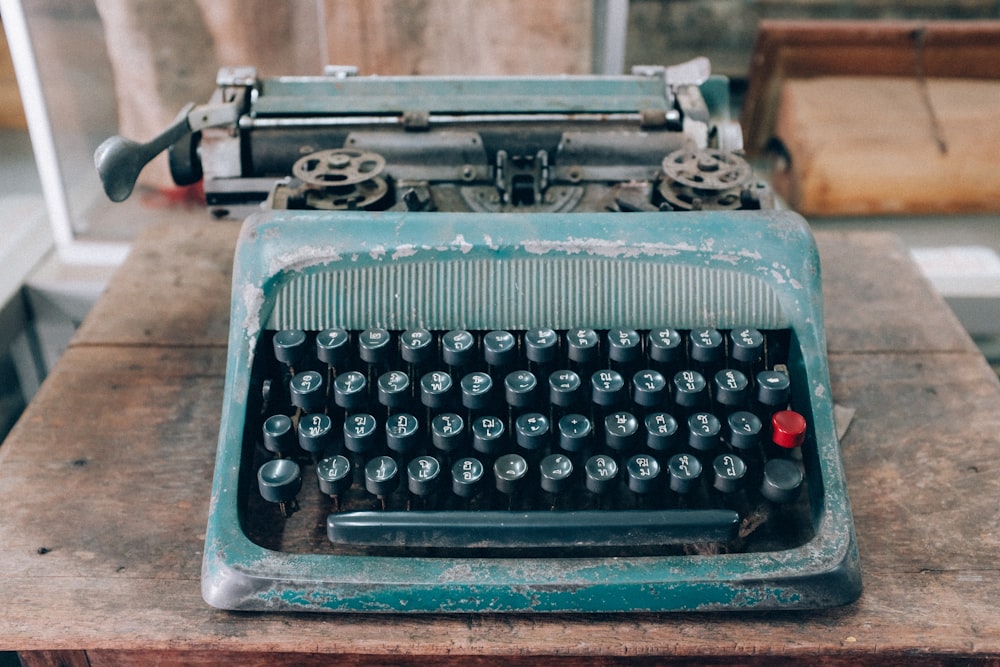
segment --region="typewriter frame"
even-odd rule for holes
[[[816,608],[846,604],[857,598],[861,587],[856,539],[835,430],[825,351],[819,257],[807,224],[793,212],[768,210],[724,212],[498,214],[280,211],[256,214],[244,222],[235,259],[229,352],[223,408],[202,575],[203,597],[214,606],[232,610],[395,612],[604,612]],[[488,321],[464,304],[476,285],[463,284],[437,295],[438,309],[412,293],[402,310],[391,287],[375,312],[351,307],[352,294],[343,290],[333,304],[307,303],[298,309],[277,308],[280,293],[293,279],[368,270],[384,282],[400,271],[482,260],[490,280],[503,283],[502,274],[518,262],[545,258],[576,266],[569,273],[599,295],[616,286],[599,284],[595,270],[608,260],[636,274],[651,268],[685,284],[692,296],[687,306],[660,302],[629,325],[641,328],[667,323],[678,328],[709,324],[722,328],[738,325],[792,329],[801,352],[790,361],[809,382],[795,386],[797,400],[809,402],[813,417],[804,452],[815,537],[800,547],[778,552],[626,558],[393,557],[287,553],[265,549],[250,541],[241,529],[240,494],[247,492],[247,475],[242,471],[245,416],[253,351],[264,326],[273,318],[277,325],[316,328],[328,325],[444,328],[452,326],[528,328],[543,314],[552,327],[552,302],[521,303],[505,322]],[[597,312],[588,301],[579,310],[556,312],[557,316],[598,328],[617,315]],[[414,303],[426,307],[436,321],[406,321],[390,314],[412,312]],[[657,287],[641,280],[630,289],[644,291]]]

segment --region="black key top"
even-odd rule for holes
[[[713,460],[713,488],[724,494],[731,494],[740,490],[747,472],[747,467],[743,459],[734,454],[721,454]]]
[[[703,375],[696,371],[687,370],[676,373],[673,379],[674,387],[674,400],[677,405],[687,408],[696,408],[706,403],[707,391],[707,384]]]
[[[485,468],[477,458],[466,457],[459,460],[452,467],[451,472],[453,493],[461,498],[470,499],[474,497],[482,490]]]
[[[628,393],[624,378],[616,370],[604,369],[593,373],[591,377],[591,399],[594,404],[602,407],[611,408],[624,403]]]
[[[569,457],[562,454],[550,454],[543,459],[539,465],[540,477],[540,487],[546,492],[554,494],[562,494],[571,486],[573,472],[573,464]]]
[[[585,464],[584,470],[585,478],[585,485],[588,491],[598,495],[604,495],[615,489],[618,470],[617,462],[612,457],[605,454],[599,454],[590,457]]]
[[[756,375],[757,389],[757,400],[763,405],[773,408],[779,408],[787,405],[790,394],[790,382],[787,375],[779,371],[762,371]]]
[[[377,365],[385,364],[389,361],[392,349],[391,344],[391,336],[386,329],[379,327],[373,327],[362,332],[358,338],[358,352],[361,359],[368,364]]]
[[[305,451],[315,454],[321,453],[333,445],[333,423],[328,415],[320,413],[313,413],[300,416],[298,427],[298,444]]]
[[[465,425],[462,417],[454,413],[440,413],[433,418],[431,424],[431,440],[434,447],[438,450],[446,453],[458,450],[465,443]]]
[[[435,410],[447,408],[452,403],[453,381],[449,374],[441,371],[433,371],[422,376],[420,382],[421,403],[426,407]]]
[[[473,361],[475,353],[475,337],[467,330],[450,330],[442,338],[442,358],[445,364],[455,368],[460,368],[469,365]]]
[[[567,354],[568,358],[577,363],[584,364],[595,363],[599,357],[599,335],[592,329],[574,329],[566,332]]]
[[[380,456],[372,459],[365,465],[365,487],[368,492],[384,502],[385,498],[393,493],[399,484],[399,472],[397,462],[390,456]]]
[[[730,331],[730,357],[735,361],[747,364],[754,364],[762,358],[765,340],[763,335],[759,330],[752,328],[738,328]]]
[[[321,412],[326,402],[326,394],[323,377],[320,373],[313,371],[304,371],[293,376],[289,382],[290,399],[293,405],[307,412]]]
[[[702,465],[696,457],[685,454],[676,454],[670,458],[667,465],[669,485],[670,489],[679,494],[687,494],[695,490],[702,474]]]
[[[761,496],[774,503],[783,504],[794,502],[800,494],[804,479],[802,471],[798,464],[792,460],[779,458],[770,460],[765,464],[760,489]]]
[[[699,328],[691,331],[689,335],[689,351],[690,357],[693,361],[704,364],[712,364],[722,360],[724,351],[723,336],[716,328]]]
[[[391,409],[402,409],[408,404],[410,395],[410,379],[405,373],[398,371],[390,371],[381,375],[377,381],[377,391],[379,403]]]
[[[640,360],[642,353],[641,338],[637,331],[630,329],[610,329],[607,334],[608,340],[608,355],[610,360],[622,363],[630,363]]]
[[[537,380],[534,374],[529,371],[521,370],[509,373],[504,379],[505,400],[508,406],[517,409],[524,409],[532,407],[537,401]]]
[[[559,370],[549,374],[549,403],[558,407],[567,408],[580,404],[582,400],[582,381],[576,372],[569,370]]]
[[[274,459],[265,463],[259,468],[257,477],[259,492],[264,500],[281,505],[282,513],[287,516],[294,503],[302,485],[300,465],[290,459]]]
[[[454,549],[473,547],[506,548],[550,547],[559,548],[632,545],[639,546],[727,542],[735,537],[739,522],[738,513],[728,510],[705,509],[701,510],[645,510],[623,511],[604,510],[515,512],[503,511],[450,512],[438,511],[378,512],[350,512],[329,514],[327,521],[327,536],[335,544],[374,546],[442,547]]]
[[[335,455],[319,461],[316,467],[317,480],[321,492],[332,497],[337,497],[345,493],[351,486],[353,479],[350,461],[343,455]]]
[[[483,351],[484,359],[489,366],[500,367],[509,366],[517,361],[517,340],[511,332],[500,330],[488,332],[483,338]]]
[[[635,416],[628,412],[618,411],[606,416],[604,420],[604,440],[606,445],[615,452],[624,453],[630,452],[637,447],[639,431],[639,422]]]
[[[690,416],[687,421],[689,434],[688,445],[693,449],[699,452],[713,452],[720,446],[722,426],[720,420],[710,413],[706,412],[698,412]]]
[[[463,406],[470,410],[480,410],[488,408],[492,403],[492,396],[493,384],[492,377],[485,373],[479,372],[474,372],[466,375],[460,380],[461,398]]]
[[[369,453],[375,450],[378,444],[376,439],[377,423],[375,417],[369,414],[362,413],[351,415],[347,417],[343,426],[344,444],[345,448],[352,453],[363,454]]]
[[[433,336],[427,329],[420,328],[406,330],[402,333],[399,341],[401,358],[408,363],[419,365],[427,363],[433,359],[435,351]]]
[[[573,413],[562,416],[558,423],[558,445],[564,452],[576,452],[583,451],[589,443],[592,435],[592,424],[586,416],[579,414]]]
[[[349,342],[350,338],[347,332],[340,328],[331,328],[321,331],[316,338],[316,353],[319,360],[333,367],[341,366],[347,362],[350,352]]]
[[[633,401],[642,407],[655,408],[664,404],[668,395],[668,387],[666,379],[660,372],[653,370],[641,370],[633,375],[632,382]]]
[[[350,411],[363,409],[367,407],[368,395],[367,378],[361,373],[354,370],[338,374],[333,383],[335,404],[342,408]]]
[[[661,470],[659,463],[654,457],[640,454],[632,456],[626,463],[625,469],[628,488],[635,493],[645,495],[654,492],[659,486],[659,477]]]
[[[549,328],[537,328],[526,331],[524,335],[524,346],[526,358],[530,361],[541,364],[547,364],[555,361],[559,346],[559,338],[555,331]]]
[[[292,421],[287,415],[273,415],[264,422],[262,429],[262,438],[264,446],[267,450],[279,455],[289,455],[295,451],[297,440]]]
[[[304,331],[295,329],[277,331],[273,338],[273,352],[276,359],[281,362],[289,366],[293,366],[298,363],[304,358],[306,349],[307,337]]]
[[[649,357],[656,362],[667,364],[678,363],[684,358],[683,338],[676,329],[662,328],[649,331],[648,335],[649,351]]]
[[[673,416],[664,412],[658,412],[647,415],[644,421],[647,433],[646,444],[649,449],[658,452],[670,451],[677,447],[679,435],[679,425]]]
[[[522,492],[528,471],[528,464],[523,456],[516,454],[508,454],[498,457],[494,464],[494,474],[495,486],[499,492],[510,497],[518,496]]]
[[[419,456],[410,461],[407,467],[408,489],[410,493],[419,497],[427,497],[436,492],[440,486],[441,480],[441,466],[439,461],[431,456]]]
[[[743,451],[754,450],[758,447],[763,424],[759,417],[748,411],[733,412],[727,419],[728,433],[728,442],[735,449]]]
[[[389,450],[404,455],[416,449],[420,442],[419,423],[416,417],[407,413],[399,413],[389,417],[386,423],[386,445]]]
[[[474,419],[471,426],[473,437],[473,450],[488,456],[495,456],[501,453],[505,446],[507,439],[505,426],[502,420],[494,416],[481,416]]]
[[[529,451],[536,451],[547,447],[551,436],[549,419],[540,413],[524,413],[516,418],[514,425],[515,441],[520,448]]]
[[[749,380],[742,371],[731,369],[725,369],[717,372],[713,378],[713,397],[716,403],[730,408],[746,404],[749,393]]]

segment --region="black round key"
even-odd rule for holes
[[[697,408],[707,402],[707,384],[703,375],[696,371],[687,370],[676,373],[673,379],[675,404],[688,408]]]
[[[316,472],[319,487],[322,493],[331,496],[338,496],[344,494],[351,486],[353,479],[350,461],[344,456],[340,454],[322,459],[317,463]]]
[[[648,335],[649,358],[657,362],[667,364],[675,363],[681,361],[684,356],[683,338],[678,330],[665,328],[651,330]]]
[[[758,416],[748,411],[733,412],[727,419],[728,435],[728,442],[734,449],[744,451],[756,449],[760,441],[760,435],[764,425]]]
[[[565,334],[567,349],[567,355],[569,359],[577,363],[584,364],[592,363],[598,361],[600,348],[599,346],[600,338],[596,331],[592,329],[570,329]]]
[[[451,330],[443,335],[441,347],[443,362],[449,366],[458,368],[466,366],[473,361],[475,353],[475,337],[467,330]]]
[[[400,336],[399,341],[401,358],[408,363],[415,364],[423,364],[429,362],[434,356],[435,349],[433,344],[434,340],[431,332],[424,328],[406,329]]]
[[[374,416],[366,413],[348,415],[343,426],[344,445],[347,450],[354,453],[363,454],[374,451],[377,445],[376,433],[378,424]]]
[[[379,498],[384,498],[392,494],[399,485],[399,472],[397,462],[390,456],[378,456],[369,460],[365,467],[365,488],[371,494]]]
[[[294,500],[301,488],[302,483],[300,466],[290,459],[273,459],[265,463],[259,468],[257,477],[259,491],[264,500],[274,503],[287,503]]]
[[[629,363],[634,362],[640,359],[642,354],[641,336],[634,329],[612,329],[607,332],[608,346],[608,355],[610,360],[622,363]]]
[[[472,498],[482,490],[484,474],[484,465],[476,458],[467,457],[461,459],[453,464],[451,471],[453,494],[466,499]]]
[[[333,367],[345,364],[349,356],[350,350],[349,342],[350,338],[348,333],[340,328],[328,328],[318,333],[316,339],[316,353],[319,360]]]
[[[725,369],[717,372],[713,378],[713,397],[718,404],[729,407],[744,405],[748,397],[749,387],[749,381],[742,371],[731,369]]]
[[[296,329],[287,329],[276,332],[273,338],[273,352],[275,357],[278,361],[290,366],[297,364],[304,358],[306,349],[307,337],[304,331]]]
[[[685,454],[676,454],[669,459],[667,466],[668,470],[669,486],[671,490],[679,494],[686,494],[695,490],[702,474],[702,465],[696,457]]]
[[[474,372],[465,375],[460,382],[462,405],[471,410],[480,410],[491,406],[493,384],[492,377],[482,372]]]
[[[688,429],[688,446],[700,452],[711,452],[717,449],[721,443],[721,434],[722,428],[720,420],[712,414],[707,412],[698,412],[689,416],[687,421]]]
[[[473,450],[489,456],[494,456],[500,453],[506,443],[506,430],[503,420],[493,416],[480,416],[473,420],[471,425],[473,445]]]
[[[392,349],[391,344],[391,334],[385,329],[378,326],[364,330],[358,337],[358,352],[360,357],[364,362],[375,365],[387,363],[389,361]]]
[[[588,491],[600,495],[605,495],[614,489],[618,472],[618,465],[614,458],[605,454],[600,454],[589,457],[584,466],[585,484]]]
[[[508,373],[504,380],[505,400],[509,407],[521,409],[528,408],[535,404],[537,397],[537,379],[531,371],[520,370]]]
[[[405,373],[398,371],[390,371],[381,375],[377,381],[379,403],[389,408],[399,409],[405,407],[409,401],[410,393],[410,383],[409,378]]]
[[[628,412],[618,411],[606,416],[604,420],[604,436],[605,444],[611,449],[617,452],[628,452],[634,449],[638,443],[639,422],[635,416]]]
[[[564,408],[571,407],[580,403],[582,394],[582,382],[578,374],[571,370],[559,370],[550,374],[548,379],[549,389],[549,402],[553,405]]]
[[[592,436],[592,424],[586,416],[574,413],[565,415],[560,418],[557,426],[559,431],[558,444],[563,451],[570,452],[578,452],[584,450],[589,443]]]
[[[515,436],[515,441],[520,448],[531,451],[542,449],[548,445],[551,436],[549,419],[540,413],[524,413],[516,418],[514,426]]]
[[[658,487],[661,468],[656,458],[643,454],[637,454],[628,459],[625,466],[627,487],[635,493],[643,495],[651,493]]]
[[[516,454],[507,454],[497,458],[493,466],[496,489],[507,496],[516,496],[522,491],[528,471],[528,464],[523,456]]]
[[[605,369],[594,372],[591,377],[591,399],[594,404],[604,407],[612,407],[624,403],[628,393],[624,379],[621,374],[614,370]]]
[[[484,359],[489,366],[501,367],[513,364],[517,358],[517,340],[512,333],[502,330],[495,330],[487,333],[483,338],[483,351]]]
[[[439,488],[441,480],[441,464],[435,457],[423,455],[412,459],[407,466],[407,487],[410,493],[419,497],[425,497],[433,494]]]
[[[447,408],[452,402],[453,388],[453,380],[448,373],[440,371],[433,371],[422,375],[420,382],[420,390],[421,402],[424,406],[434,410]]]
[[[392,451],[403,454],[413,451],[420,444],[419,421],[415,416],[407,413],[398,413],[389,417],[386,422],[386,445]]]
[[[527,330],[524,335],[524,347],[526,359],[541,364],[552,363],[556,358],[559,347],[559,337],[553,329],[547,328],[537,328]]]
[[[278,414],[265,419],[262,429],[262,438],[264,446],[267,450],[280,455],[288,455],[294,452],[297,444],[297,440],[292,421],[288,416]]]
[[[666,378],[658,371],[646,369],[634,374],[632,380],[633,401],[642,407],[653,408],[663,405],[668,396],[668,387]]]
[[[722,360],[724,351],[724,340],[722,334],[715,328],[699,328],[691,331],[689,335],[689,352],[692,360],[700,363],[711,364]]]
[[[790,382],[787,375],[779,371],[762,371],[756,375],[757,391],[757,400],[762,404],[771,407],[780,407],[788,404],[790,393]]]
[[[303,450],[315,454],[320,453],[333,445],[333,423],[328,415],[320,413],[312,413],[301,416],[298,425],[298,443]]]
[[[804,478],[802,471],[795,461],[778,458],[769,460],[764,467],[760,490],[761,495],[766,499],[779,504],[784,504],[794,502],[800,494]]]
[[[554,494],[560,494],[566,491],[572,483],[573,465],[569,457],[562,454],[551,454],[543,458],[539,466],[540,476],[540,486],[546,492]]]
[[[734,454],[721,454],[713,460],[713,488],[724,494],[731,494],[740,490],[747,472],[747,467],[743,459]]]
[[[333,383],[335,404],[346,410],[356,410],[366,407],[368,401],[367,380],[364,374],[356,371],[349,371],[338,374]]]
[[[644,422],[646,429],[646,446],[653,451],[661,452],[673,450],[678,446],[679,426],[674,416],[664,412],[655,412],[646,416]]]
[[[457,450],[465,443],[465,425],[462,417],[454,413],[440,413],[433,418],[431,424],[431,440],[434,447],[438,450],[444,452],[451,452]]]
[[[730,357],[735,361],[748,364],[755,363],[762,357],[765,341],[763,333],[754,328],[737,328],[730,331]]]
[[[290,397],[292,404],[307,412],[322,411],[326,400],[326,396],[323,377],[320,373],[313,371],[304,371],[293,376],[289,382]]]

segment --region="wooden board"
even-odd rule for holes
[[[1000,80],[897,77],[828,77],[785,80],[781,93],[774,133],[788,154],[772,174],[774,189],[796,210],[808,216],[965,213],[1000,212],[1000,172],[995,168],[1000,149]]]
[[[554,665],[687,662],[773,664],[794,660],[830,665],[1000,658],[1000,622],[995,556],[1000,548],[1000,469],[994,455],[1000,445],[1000,384],[942,302],[928,290],[897,241],[884,234],[817,232],[824,268],[834,400],[856,412],[842,443],[858,534],[865,589],[858,603],[836,610],[786,613],[558,615],[346,615],[229,613],[211,609],[200,599],[199,578],[226,353],[212,320],[227,318],[229,288],[225,260],[232,250],[236,224],[159,227],[145,235],[0,452],[0,597],[0,650],[19,650],[27,665],[324,664],[530,664]]]

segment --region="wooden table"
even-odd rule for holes
[[[238,664],[482,664],[503,655],[546,664],[662,663],[669,658],[775,664],[783,659],[852,664],[981,658],[1000,661],[1000,385],[941,299],[931,292],[894,237],[874,233],[818,233],[824,265],[832,384],[836,402],[857,412],[842,442],[859,541],[865,590],[859,602],[841,609],[792,613],[561,615],[292,615],[220,612],[200,598],[199,577],[223,381],[231,257],[238,227],[226,222],[157,227],[141,239],[0,452],[0,650],[18,650],[26,665],[201,664],[228,661]]]

